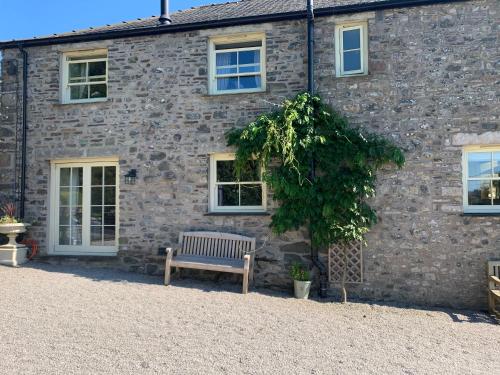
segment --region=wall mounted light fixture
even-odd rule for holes
[[[137,173],[136,169],[132,169],[128,171],[128,172],[125,176],[125,184],[130,185],[135,185],[137,177]]]

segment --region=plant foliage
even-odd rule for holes
[[[255,158],[261,162],[264,180],[273,191],[273,198],[280,203],[272,218],[271,226],[276,234],[309,226],[313,246],[327,246],[333,243],[346,243],[356,240],[362,240],[363,236],[376,221],[376,212],[367,202],[367,198],[375,196],[376,171],[386,164],[393,163],[402,168],[405,160],[403,153],[395,144],[379,135],[364,132],[349,125],[347,120],[324,103],[319,96],[312,96],[308,93],[301,93],[293,99],[284,101],[279,111],[262,115],[242,129],[234,129],[226,134],[228,145],[236,147],[236,169],[239,174],[249,159]],[[310,174],[314,163],[315,175]]]
[[[296,263],[293,263],[290,269],[290,276],[291,276],[293,280],[302,281],[310,281],[310,274],[308,270],[306,269],[304,265],[298,262],[294,262]]]
[[[2,217],[0,217],[0,224],[13,224],[18,223],[17,219],[15,218],[15,214],[16,208],[14,203],[6,203],[6,204],[0,207],[0,211],[4,213]]]

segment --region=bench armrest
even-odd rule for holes
[[[500,278],[499,278],[495,276],[491,275],[489,278],[489,280],[495,284],[496,285],[500,285]]]

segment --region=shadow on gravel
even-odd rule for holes
[[[134,283],[163,286],[163,277],[129,272],[108,268],[94,268],[75,265],[55,265],[36,261],[27,263],[21,267],[48,272],[69,274],[98,282]],[[382,302],[353,298],[347,303],[368,305],[374,307],[389,307],[407,310],[411,309],[415,310],[446,313],[454,323],[469,323],[498,324],[494,318],[481,311],[463,310],[438,307],[429,307],[393,302]],[[217,293],[224,292],[241,294],[241,280],[229,280],[218,276],[210,279],[193,277],[193,275],[186,275],[182,277],[174,274],[171,285],[177,288],[196,289],[205,293]],[[251,287],[249,292],[276,298],[294,299],[292,290],[283,290],[260,287]],[[313,290],[308,301],[315,303],[339,303],[339,298],[334,296],[324,299],[320,299]],[[429,314],[430,320],[433,315]]]

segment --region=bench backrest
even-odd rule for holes
[[[255,252],[255,238],[252,238],[234,234],[214,232],[180,232],[179,239],[180,253],[188,255],[196,255],[220,258],[241,259],[247,254]]]
[[[498,261],[488,261],[488,276],[495,276],[498,278],[500,278],[500,260]],[[489,282],[489,285],[490,289],[494,289],[495,288],[492,282]]]

